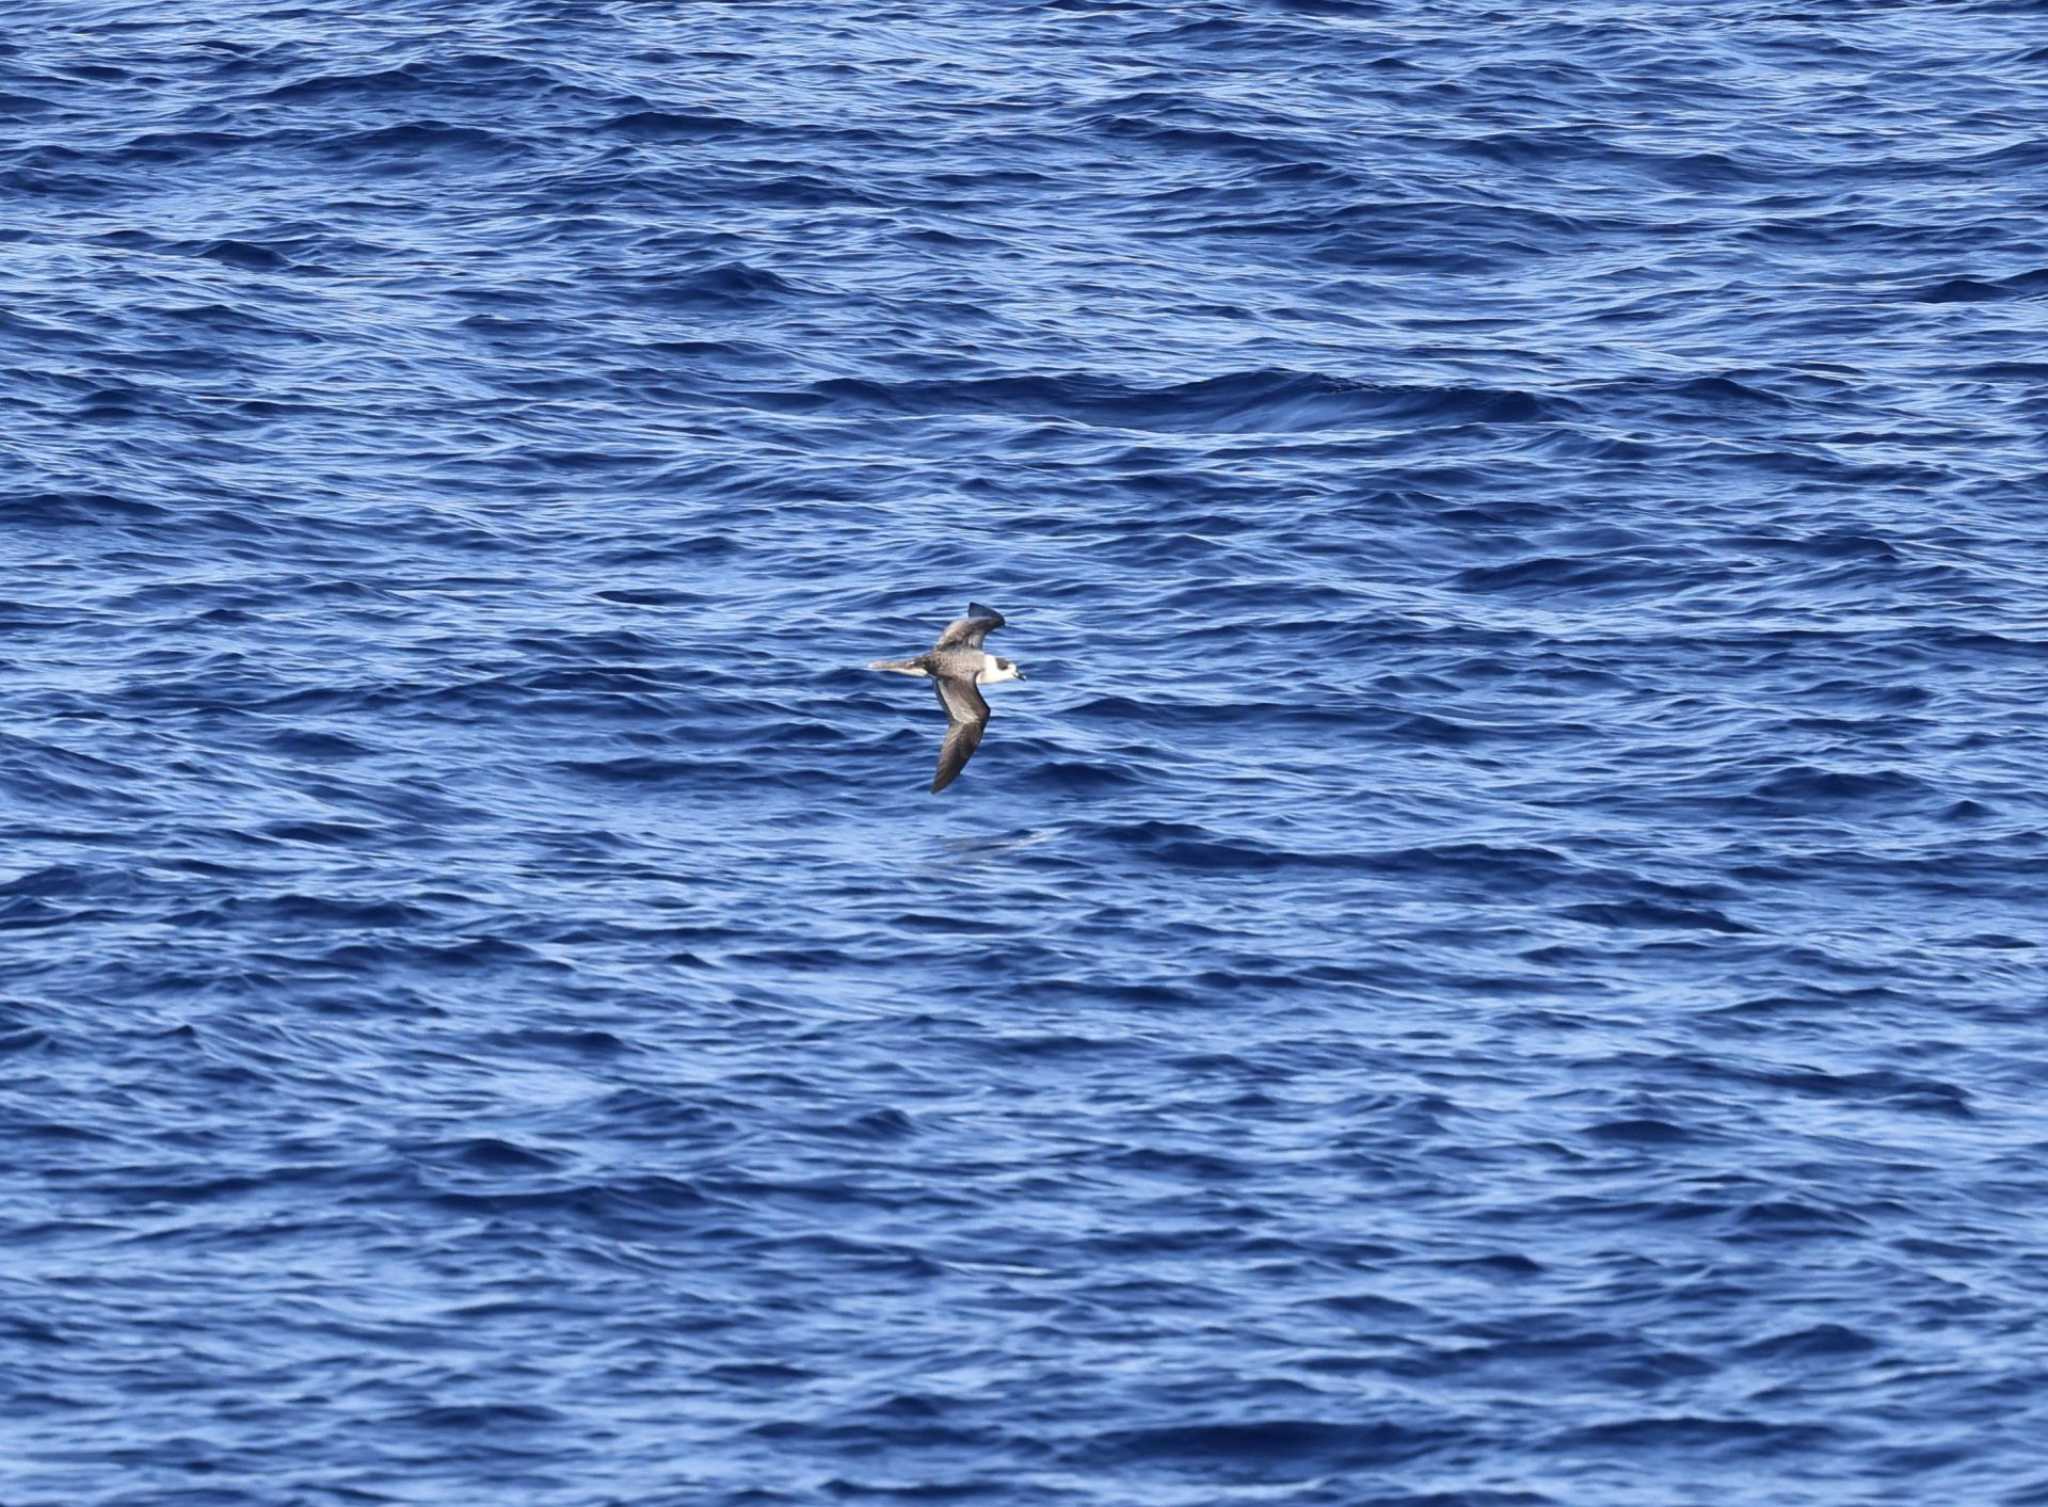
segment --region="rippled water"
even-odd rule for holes
[[[333,5],[2,2],[0,88],[0,1502],[26,1504],[994,1502],[1136,1504],[2048,1503],[2048,1054],[2042,1050],[2048,501],[2048,16],[2038,4],[941,3],[901,8],[516,1]],[[927,688],[861,666],[918,650],[974,597],[1010,617],[992,647],[1024,664],[963,778],[927,796],[942,720]]]

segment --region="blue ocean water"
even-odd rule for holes
[[[2041,955],[2048,834],[2048,8],[2018,3],[1282,0],[921,4],[4,0],[0,47],[0,1502],[7,1504],[1309,1504],[2048,1503],[2048,972]],[[973,597],[1009,616],[993,647],[1024,664],[960,782],[926,795],[942,723],[928,688],[861,667],[919,649]]]

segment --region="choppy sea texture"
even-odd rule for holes
[[[2048,15],[2039,4],[924,3],[6,3],[0,78],[0,1502],[28,1504],[1313,1504],[2048,1503],[2048,1051],[2043,1051],[2048,502]],[[959,784],[926,796],[941,720],[927,688],[859,666],[920,649],[972,596],[1010,615],[996,646],[1026,666]]]

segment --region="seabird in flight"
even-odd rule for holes
[[[957,777],[979,745],[991,713],[977,686],[1025,679],[1013,662],[988,653],[982,648],[986,635],[1006,622],[995,610],[970,602],[966,615],[947,625],[932,650],[913,659],[871,661],[869,669],[931,678],[949,721],[930,792],[938,793]]]

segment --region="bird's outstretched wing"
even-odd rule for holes
[[[971,602],[966,615],[950,623],[937,640],[935,648],[963,647],[980,649],[988,633],[1004,625],[1005,619],[993,609]]]
[[[931,792],[936,794],[956,778],[978,747],[990,716],[990,709],[971,678],[934,677],[935,691],[949,718],[947,732],[941,748]]]

